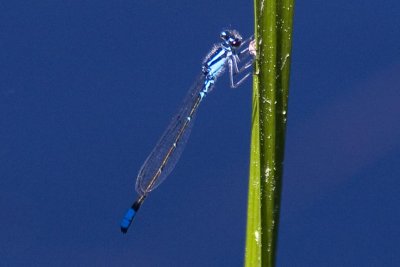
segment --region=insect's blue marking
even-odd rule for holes
[[[202,91],[199,93],[201,100],[205,97],[206,93],[205,91]]]
[[[136,211],[132,208],[130,208],[126,213],[120,224],[122,233],[123,232],[126,233],[130,225],[131,224],[136,213]]]

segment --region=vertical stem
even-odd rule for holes
[[[291,39],[294,0],[255,0],[254,4],[255,10],[255,36],[257,44],[257,57],[254,77],[253,90],[252,137],[251,145],[249,191],[246,248],[246,266],[274,266],[276,253],[279,216],[280,197],[282,180],[282,170],[284,155],[284,146],[286,123],[291,51]]]

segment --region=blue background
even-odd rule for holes
[[[251,83],[247,82],[237,90],[229,89],[227,77],[220,78],[214,91],[201,106],[191,138],[180,162],[170,177],[144,204],[127,236],[119,233],[119,221],[135,197],[134,188],[136,173],[173,115],[200,68],[201,61],[214,42],[218,42],[219,31],[226,27],[237,28],[245,38],[253,32],[253,9],[251,1],[65,1],[5,1],[1,3],[0,34],[0,266],[241,266],[244,259],[251,110]],[[297,1],[295,11],[290,98],[277,266],[400,266],[400,198],[400,104],[400,1],[350,1]]]

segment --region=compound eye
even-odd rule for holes
[[[237,38],[235,38],[235,39],[231,41],[231,45],[234,47],[240,47],[241,43],[241,40]]]

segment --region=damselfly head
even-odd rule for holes
[[[226,43],[232,47],[236,48],[240,47],[240,46],[242,42],[242,38],[239,33],[235,30],[223,30],[220,35],[221,39],[225,41]]]

